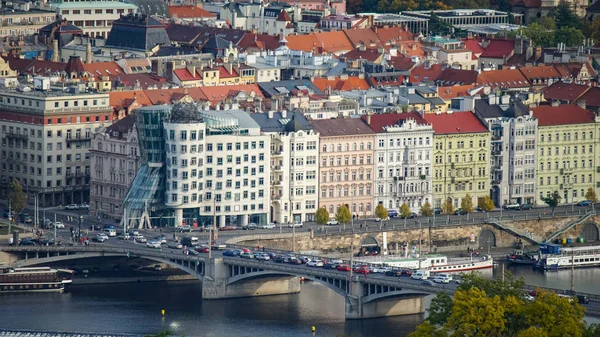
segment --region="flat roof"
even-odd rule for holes
[[[65,9],[82,9],[86,8],[99,9],[110,9],[114,8],[133,9],[137,9],[137,6],[131,4],[118,1],[83,1],[81,2],[53,2],[49,4],[54,8]]]

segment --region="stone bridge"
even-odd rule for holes
[[[423,297],[441,291],[453,293],[455,286],[439,287],[428,286],[412,280],[386,277],[378,274],[370,275],[350,275],[346,272],[292,265],[222,256],[221,252],[215,251],[211,259],[206,256],[193,256],[183,255],[180,250],[175,253],[146,249],[132,249],[104,246],[97,247],[89,246],[69,246],[65,247],[45,246],[6,246],[0,248],[5,258],[9,257],[10,266],[33,266],[69,260],[116,256],[139,257],[176,267],[202,280],[202,298],[215,300],[228,298],[297,293],[300,292],[300,278],[320,283],[339,294],[345,298],[345,318],[350,319],[358,319],[423,313]]]

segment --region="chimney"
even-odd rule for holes
[[[52,58],[52,62],[59,62],[59,52],[58,41],[57,39],[53,39],[53,48],[52,46],[53,51]]]
[[[369,114],[367,115],[367,119],[366,121],[368,125],[371,125],[371,115]]]
[[[268,113],[268,118],[271,119],[273,118],[274,114],[275,113],[271,110],[269,110]]]
[[[39,43],[39,39],[38,34],[35,34],[34,37],[34,44],[37,45]]]
[[[551,106],[554,107],[559,107],[560,105],[560,101],[556,99],[553,99],[551,103]]]
[[[93,62],[93,56],[91,47],[91,43],[89,41],[86,46],[86,63],[90,64],[91,63]]]
[[[281,111],[281,115],[283,119],[287,118],[287,110],[284,109]]]
[[[576,103],[580,108],[585,109],[586,109],[586,100],[578,100]]]
[[[232,63],[229,63],[225,64],[225,66],[229,73],[231,74],[233,70],[232,69]]]
[[[528,46],[525,51],[525,60],[528,61],[533,55],[533,48],[532,46]]]
[[[541,58],[542,52],[542,48],[540,47],[536,47],[535,52],[535,60],[539,60]]]

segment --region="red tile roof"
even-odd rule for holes
[[[90,74],[95,77],[102,76],[107,76],[124,75],[125,71],[115,62],[95,62],[91,63],[83,63],[83,69]]]
[[[359,29],[347,29],[343,31],[352,44],[355,47],[361,44],[361,43],[367,47],[373,46],[377,46],[384,43],[381,42],[378,36],[373,29],[369,28],[361,28]]]
[[[465,48],[472,51],[473,55],[480,55],[484,50],[482,46],[480,45],[480,41],[476,39],[466,39],[465,41],[464,39]]]
[[[521,72],[529,81],[543,79],[559,78],[563,76],[557,70],[554,66],[533,66],[529,67],[525,67],[519,68]]]
[[[544,89],[544,97],[546,101],[550,101],[554,99],[565,101],[572,103],[590,89],[588,86],[571,83],[557,82]]]
[[[377,60],[382,56],[383,52],[379,52],[377,47],[373,48],[367,48],[364,50],[355,49],[343,55],[349,60],[355,60],[362,59],[366,60],[370,62],[373,62]]]
[[[550,126],[557,125],[576,124],[593,123],[595,120],[595,114],[582,108],[575,104],[562,104],[554,108],[552,105],[541,105],[533,109],[533,116],[538,119],[538,126]]]
[[[438,95],[441,99],[445,100],[449,100],[453,98],[469,96],[469,91],[477,86],[471,84],[469,85],[447,86],[442,86],[438,87]]]
[[[374,27],[375,33],[383,44],[388,44],[395,45],[401,42],[411,41],[415,41],[414,34],[400,26],[394,26],[392,27]]]
[[[434,114],[425,114],[424,119],[433,125],[434,133],[439,134],[473,133],[479,133],[488,132],[488,130],[482,122],[470,111],[460,112]]]
[[[402,56],[396,56],[398,57],[393,57],[389,60],[387,61],[389,66],[396,70],[397,71],[407,71],[411,69],[415,65],[410,57]]]
[[[504,69],[500,70],[483,71],[479,74],[477,78],[477,83],[479,84],[488,86],[494,88],[522,88],[531,86],[529,82],[521,72],[520,70],[516,69]]]
[[[402,122],[408,119],[413,119],[420,125],[427,125],[431,124],[420,116],[419,114],[414,112],[408,113],[401,113],[397,114],[393,113],[367,115],[363,115],[362,118],[376,133],[382,133],[386,132],[386,127],[397,125]]]
[[[345,34],[341,31],[332,31],[334,32],[313,33],[318,42],[318,46],[322,47],[325,51],[333,53],[343,51],[349,51],[355,48]]]
[[[354,118],[348,118],[346,119],[329,119],[313,120],[309,121],[315,131],[319,133],[320,137],[331,137],[355,135],[371,135],[375,133],[362,119]]]
[[[259,43],[262,43],[264,50],[273,50],[277,49],[280,45],[278,36],[263,34],[246,33],[237,45],[240,51],[244,51],[250,47],[255,45],[260,46]]]
[[[359,89],[362,90],[366,90],[370,88],[370,86],[367,81],[363,77],[362,79],[357,76],[350,76],[344,80],[338,77],[331,80],[327,78],[316,78],[313,80],[313,84],[322,91],[325,92],[326,89],[329,88],[336,91],[347,91]]]
[[[600,87],[592,87],[578,100],[585,100],[588,107],[600,108]]]
[[[173,71],[174,73],[180,81],[182,81],[201,80],[202,78],[200,74],[196,71],[195,70],[195,74],[192,74],[187,68],[183,68],[181,69],[177,69]]]
[[[208,86],[198,87],[197,89],[201,90],[206,99],[212,103],[217,103],[221,102],[227,98],[228,98],[232,91],[238,93],[243,91],[249,95],[252,91],[258,97],[264,97],[258,85],[256,84],[241,84],[239,85],[217,86]]]
[[[446,68],[446,69],[442,71],[436,80],[439,84],[439,85],[470,84],[476,83],[477,81],[478,72],[474,70],[466,70],[450,68]]]
[[[483,53],[478,57],[483,58],[497,58],[510,57],[514,52],[514,41],[512,40],[497,39],[493,39],[489,41],[489,45],[484,49]]]
[[[136,90],[134,91],[113,91],[109,93],[109,100],[110,104],[113,108],[117,108],[129,106],[133,101],[134,98],[138,103],[144,106],[148,106],[152,105],[152,103],[143,90]]]
[[[309,52],[314,50],[314,48],[320,46],[320,43],[314,34],[307,34],[305,35],[291,35],[286,37],[287,42],[288,41],[287,45],[289,49],[296,50],[308,51]]]
[[[239,77],[239,76],[235,69],[234,70],[232,66],[231,73],[230,73],[226,67],[222,66],[220,66],[219,68],[218,66],[219,73],[219,77],[222,78],[226,78]]]
[[[174,100],[180,99],[183,95],[187,94],[192,98],[197,101],[206,101],[207,99],[203,92],[202,92],[198,86],[194,88],[185,88],[169,89],[149,90],[145,90],[144,92],[153,105],[172,104]]]
[[[442,72],[442,64],[430,64],[429,69],[425,69],[425,62],[418,67],[412,70],[410,74],[410,82],[413,83],[436,81]]]
[[[288,13],[284,10],[282,10],[278,16],[279,17],[275,20],[278,21],[282,21],[286,22],[291,21],[291,19]]]
[[[177,18],[216,18],[216,15],[198,6],[188,5],[184,5],[180,6],[168,6],[170,16],[172,17],[177,16]]]

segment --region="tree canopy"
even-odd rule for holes
[[[426,216],[428,217],[433,215],[433,210],[430,203],[428,201],[424,204],[423,204],[420,210],[422,216]]]
[[[386,219],[388,216],[388,210],[382,205],[384,204],[378,204],[375,210],[375,216],[380,219]]]
[[[330,216],[328,211],[323,207],[322,207],[318,209],[317,210],[315,214],[315,222],[320,225],[326,225],[329,220]]]
[[[454,213],[455,211],[452,201],[452,199],[448,198],[442,205],[442,213],[446,215],[450,215]]]
[[[552,215],[554,215],[554,212],[555,208],[559,203],[561,199],[561,198],[557,191],[554,192],[554,193],[548,196],[544,197],[541,198],[542,201],[552,208]]]
[[[340,223],[346,224],[346,223],[350,222],[351,218],[351,216],[350,212],[346,206],[347,205],[341,205],[338,209],[336,215],[336,220]]]
[[[11,209],[13,214],[17,214],[21,212],[25,208],[27,196],[23,191],[22,186],[17,179],[13,179],[12,183],[10,187],[8,198],[9,198]]]
[[[472,213],[474,210],[472,199],[471,195],[467,193],[465,197],[462,199],[461,204],[461,208],[464,212],[468,213]]]
[[[493,201],[490,196],[485,196],[484,198],[479,200],[478,203],[478,207],[482,209],[483,211],[488,212],[492,211],[495,207]]]
[[[400,215],[402,218],[406,218],[410,217],[411,213],[410,207],[405,203],[403,203],[400,208]]]
[[[585,195],[586,200],[589,200],[595,203],[597,202],[597,197],[595,192],[593,188],[591,186],[587,191]]]

